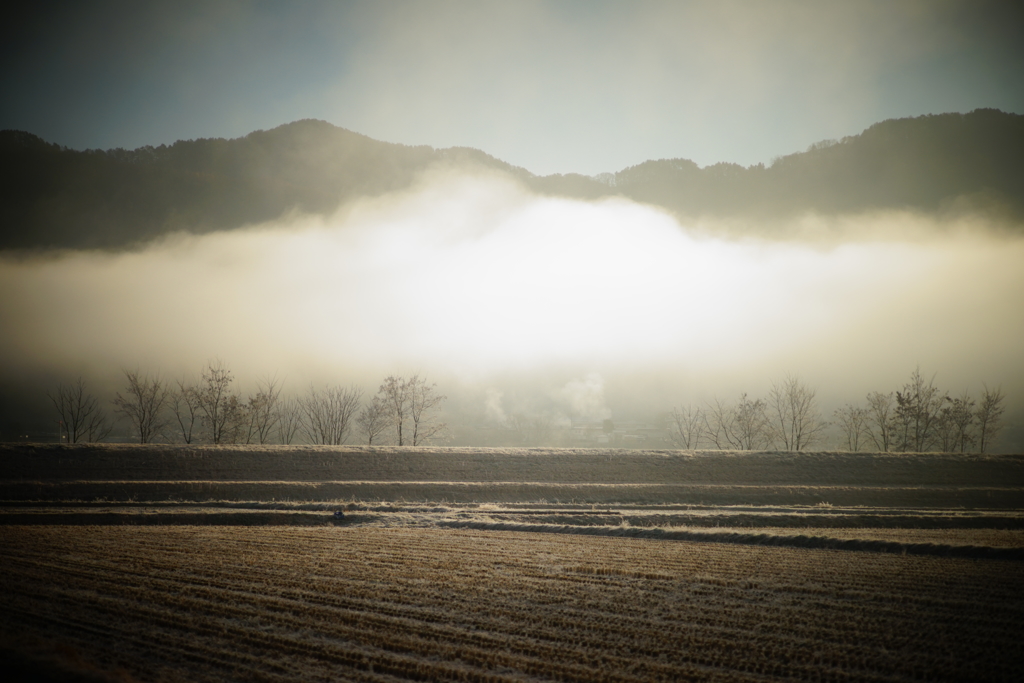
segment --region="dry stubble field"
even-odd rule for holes
[[[0,584],[0,647],[15,680],[311,681],[316,680],[618,681],[677,680],[1020,680],[1024,667],[1024,550],[1020,459],[823,455],[819,462],[780,454],[630,454],[610,452],[417,452],[301,449],[298,453],[120,448],[94,450],[0,447]],[[378,499],[209,500],[193,483],[235,481],[247,456],[252,480],[318,487],[311,471],[327,469],[339,486],[369,480],[381,491],[409,491],[409,481],[425,481],[454,492],[447,501]],[[509,476],[526,470],[540,490],[600,491],[600,499],[486,501],[525,490]],[[886,500],[883,506],[803,504],[805,497],[832,489]],[[168,500],[135,499],[139,481],[184,482]],[[672,486],[680,500],[637,501],[637,486]],[[724,506],[693,499],[716,489],[731,500]],[[918,508],[906,504],[932,498],[955,503]],[[66,497],[70,481],[81,491],[94,484],[90,495]],[[490,456],[491,480],[479,473]]]

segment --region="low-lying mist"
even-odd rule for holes
[[[412,190],[347,205],[330,219],[298,215],[241,230],[198,236],[178,235],[126,252],[60,252],[0,258],[0,353],[5,358],[1,379],[7,387],[38,386],[83,376],[103,393],[120,389],[122,367],[172,377],[196,372],[213,357],[225,361],[246,391],[258,377],[276,375],[293,392],[313,383],[358,384],[371,393],[388,373],[424,374],[449,396],[448,411],[494,419],[509,411],[544,411],[566,416],[646,416],[686,402],[764,392],[770,381],[790,373],[817,389],[824,411],[873,391],[898,389],[916,366],[952,392],[1001,384],[1014,411],[1024,390],[1024,315],[1024,238],[991,231],[983,218],[948,220],[907,213],[803,218],[783,241],[722,237],[713,220],[682,225],[666,212],[620,199],[591,202],[534,196],[504,177],[439,170],[423,177]]]

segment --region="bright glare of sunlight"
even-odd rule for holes
[[[979,239],[845,241],[834,245],[711,238],[691,230],[663,212],[619,199],[595,203],[534,196],[507,182],[476,176],[441,175],[405,193],[361,202],[328,219],[296,217],[240,231],[171,239],[136,252],[111,255],[88,253],[0,263],[0,284],[9,294],[0,303],[0,323],[12,333],[0,345],[8,357],[36,363],[197,367],[213,356],[228,358],[241,370],[311,376],[323,369],[377,371],[403,367],[438,372],[503,372],[557,365],[654,367],[672,365],[705,371],[779,363],[798,368],[815,357],[850,358],[852,363],[899,354],[903,364],[982,353],[1012,354],[1002,341],[1024,332],[1021,322],[1008,319],[1008,298],[1024,293],[1020,240],[1002,243]]]

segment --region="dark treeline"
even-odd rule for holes
[[[769,450],[800,451],[821,447],[826,439],[826,429],[833,428],[840,450],[886,452],[988,452],[1001,429],[1005,396],[1000,389],[985,387],[977,400],[966,391],[954,396],[936,386],[933,378],[926,380],[918,367],[900,389],[888,393],[876,391],[867,394],[864,404],[848,404],[834,411],[833,422],[825,421],[818,408],[815,391],[793,376],[772,384],[765,398],[751,398],[744,392],[734,404],[715,399],[703,405],[675,407],[669,415],[669,436],[674,444],[685,449]]]
[[[440,406],[447,398],[418,374],[411,377],[387,376],[367,402],[357,386],[310,385],[301,395],[282,395],[282,384],[273,377],[256,381],[256,391],[245,395],[233,391],[234,376],[222,361],[210,361],[197,376],[185,376],[172,380],[134,370],[123,370],[124,386],[112,402],[114,416],[127,423],[129,436],[138,443],[285,444],[298,443],[340,445],[353,441],[370,445],[423,445],[445,441],[449,427],[438,419]],[[58,440],[63,443],[101,442],[114,430],[109,414],[80,378],[47,392],[59,429]]]
[[[439,419],[445,396],[418,374],[411,377],[387,376],[367,401],[358,386],[311,385],[298,395],[283,395],[281,383],[273,377],[256,381],[256,391],[245,395],[233,391],[234,376],[221,361],[210,361],[197,376],[169,379],[124,369],[124,385],[112,401],[113,415],[127,425],[130,438],[141,443],[278,444],[314,444],[423,445],[443,443],[452,437],[447,424]],[[822,417],[814,390],[792,375],[772,383],[764,399],[741,394],[737,402],[714,399],[701,405],[675,406],[664,421],[665,437],[671,445],[686,450],[773,451],[797,452],[835,447],[846,451],[987,453],[1001,430],[1005,394],[986,385],[977,399],[965,391],[953,397],[916,369],[904,385],[894,392],[870,392],[862,404],[848,404],[834,411],[832,422]],[[109,414],[80,379],[47,392],[60,431],[59,442],[71,443],[104,441],[113,429]],[[540,446],[563,445],[549,416],[508,415],[499,427],[518,443]],[[612,420],[605,419],[606,432],[615,429]]]
[[[439,162],[509,174],[539,193],[589,199],[618,195],[667,208],[681,217],[714,216],[765,219],[782,218],[807,212],[840,213],[877,209],[954,210],[958,208],[991,210],[1016,219],[1024,214],[1024,116],[985,109],[965,114],[945,114],[884,121],[855,136],[816,144],[806,151],[749,167],[723,163],[701,168],[685,158],[648,161],[613,174],[536,176],[476,150],[464,148],[437,149],[380,142],[321,121],[304,120],[230,140],[202,139],[131,150],[70,150],[21,131],[0,131],[0,248],[117,248],[143,242],[176,230],[204,233],[275,219],[292,210],[327,215],[347,200],[407,188],[419,173]]]

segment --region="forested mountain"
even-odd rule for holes
[[[683,217],[714,216],[773,219],[807,212],[846,213],[888,208],[909,208],[933,212],[964,205],[1024,218],[1024,116],[979,109],[969,114],[944,114],[880,122],[857,136],[815,144],[809,150],[747,168],[730,163],[701,167],[686,159],[654,160],[595,178],[573,174],[538,177],[474,149],[415,147],[377,141],[321,121],[304,120],[230,140],[203,139],[132,150],[69,150],[22,131],[0,131],[0,248],[120,247],[142,242],[174,230],[202,233],[271,220],[293,209],[324,214],[355,197],[377,195],[409,186],[420,172],[439,162],[508,173],[539,193],[585,198],[620,195],[666,208]]]
[[[511,171],[511,167],[474,150],[442,150],[385,143],[319,121],[305,120],[231,140],[213,139],[190,140],[153,148],[74,151],[50,144],[29,133],[5,130],[0,135],[1,247],[112,247],[141,242],[176,229],[204,233],[273,219],[290,210],[329,214],[343,201],[359,196],[380,194],[408,186],[419,171],[442,159],[471,159]]]
[[[620,192],[637,200],[662,205],[682,215],[739,215],[749,217],[779,217],[803,212],[846,213],[888,208],[939,211],[952,208],[956,204],[1024,216],[1024,117],[989,109],[965,114],[945,114],[884,121],[853,137],[817,143],[806,151],[775,159],[769,167],[758,165],[746,168],[733,164],[716,164],[702,169],[686,159],[649,161],[616,173],[611,181]]]

